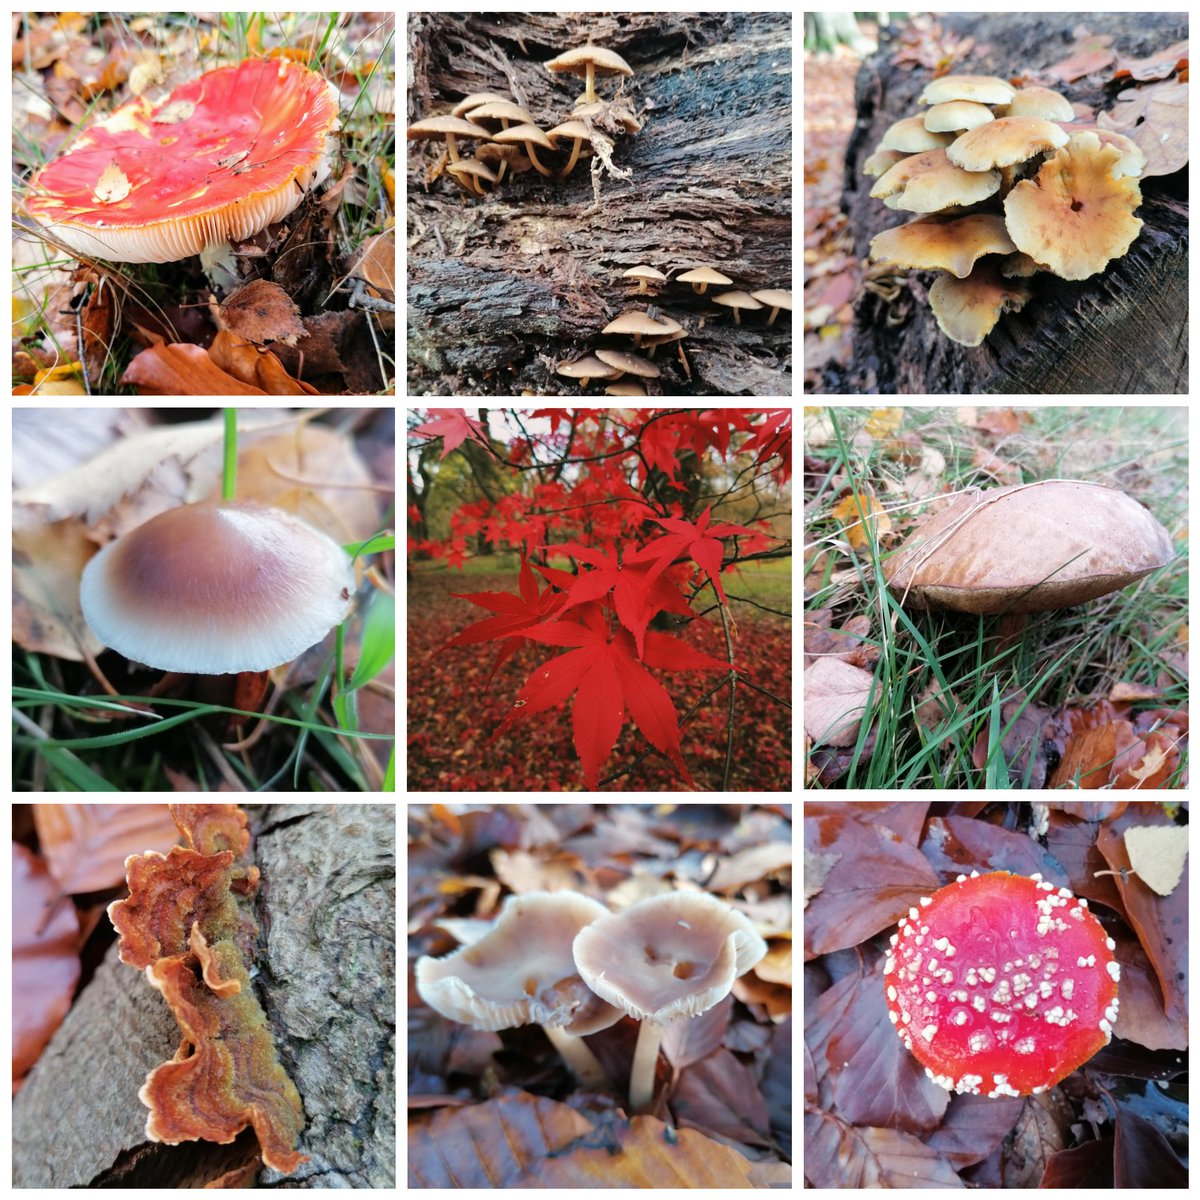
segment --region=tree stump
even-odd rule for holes
[[[578,395],[584,390],[553,373],[558,363],[592,353],[598,345],[632,351],[629,339],[601,338],[601,329],[627,308],[654,306],[688,327],[687,340],[661,348],[653,360],[663,374],[647,390],[664,395],[791,395],[791,325],[786,313],[768,327],[766,311],[749,313],[736,325],[729,312],[674,281],[643,297],[621,272],[642,263],[666,271],[714,263],[742,290],[791,287],[791,17],[789,13],[692,14],[419,14],[410,18],[410,121],[449,110],[462,96],[482,90],[509,94],[546,129],[568,119],[582,80],[549,74],[543,64],[563,50],[591,40],[618,53],[634,68],[633,78],[597,77],[596,93],[610,99],[619,92],[645,124],[639,133],[614,130],[611,172],[596,157],[559,182],[532,171],[506,179],[487,197],[468,199],[446,173],[431,182],[441,143],[422,143],[408,155],[408,384],[412,395]]]
[[[901,296],[889,302],[866,290],[857,302],[853,357],[847,369],[823,390],[867,394],[972,394],[976,393],[1079,394],[1180,393],[1187,387],[1187,314],[1188,210],[1186,170],[1139,180],[1144,201],[1136,213],[1144,225],[1127,254],[1087,280],[1071,282],[1043,272],[1032,277],[1033,296],[1020,313],[1006,313],[978,348],[965,347],[943,336],[928,305],[927,290],[936,272],[900,271]],[[1006,77],[1035,72],[1071,54],[1076,18],[1092,33],[1112,36],[1112,46],[1124,57],[1144,57],[1188,36],[1186,13],[1086,13],[1068,20],[1061,15],[947,14],[940,19],[947,30],[976,39],[975,51],[952,69],[957,73],[992,74]],[[857,83],[857,126],[848,148],[843,209],[849,217],[859,258],[866,260],[872,237],[917,215],[895,211],[868,196],[875,180],[862,174],[861,165],[894,121],[924,110],[916,100],[933,75],[927,70],[896,61],[894,31],[884,30],[877,53],[863,64]],[[1114,107],[1116,93],[1135,84],[1129,77],[1100,86],[1094,81],[1112,70],[1054,89],[1100,112]]]

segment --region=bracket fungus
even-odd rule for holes
[[[170,262],[201,253],[233,239],[246,239],[294,211],[308,189],[321,183],[330,172],[338,119],[337,91],[327,81],[301,65],[282,60],[252,60],[213,70],[178,87],[157,104],[140,95],[89,128],[64,153],[38,170],[30,181],[24,209],[71,251],[117,262]]]
[[[243,1129],[253,1126],[265,1164],[282,1173],[291,1173],[309,1158],[294,1148],[304,1126],[300,1095],[280,1063],[267,1019],[258,1001],[247,970],[258,931],[250,903],[259,881],[258,867],[253,866],[245,814],[234,805],[172,805],[172,818],[192,847],[174,847],[168,855],[130,856],[126,864],[130,896],[109,906],[109,916],[118,934],[121,961],[145,970],[148,981],[162,993],[180,1025],[183,1039],[174,1058],[151,1071],[138,1095],[149,1110],[145,1134],[150,1140],[173,1145],[186,1141],[232,1142]]]
[[[889,589],[906,605],[981,614],[1039,612],[1072,606],[1120,589],[1173,561],[1174,553],[1169,533],[1144,507],[1120,491],[1087,481],[1052,480],[964,493],[924,523],[882,566]]]
[[[991,1098],[1039,1094],[1072,1073],[1110,1041],[1118,1013],[1119,965],[1112,954],[1116,947],[1083,899],[1041,880],[1002,871],[964,876],[919,901],[899,923],[883,965],[888,1019],[931,1081],[948,1090]]]
[[[574,961],[581,975],[593,992],[641,1022],[630,1078],[630,1110],[645,1109],[652,1101],[658,1051],[665,1024],[705,1012],[730,993],[734,981],[762,959],[768,948],[747,917],[714,897],[700,893],[678,892],[641,901],[620,913],[605,915],[582,929],[574,941]]]
[[[209,503],[182,506],[160,514],[103,548],[84,568],[79,591],[83,614],[98,639],[130,659],[163,670],[210,675],[267,670],[290,661],[321,639],[349,614],[355,582],[351,561],[338,544],[289,513],[248,502]]]
[[[476,1029],[491,1031],[538,1023],[577,1077],[588,1087],[601,1087],[607,1082],[603,1070],[581,1037],[604,1030],[620,1019],[621,1011],[605,1003],[585,985],[572,959],[572,945],[579,931],[609,912],[602,904],[579,893],[563,891],[551,893],[534,892],[508,896],[492,929],[480,939],[441,958],[421,957],[415,967],[416,987],[422,999],[443,1016]]]
[[[862,167],[864,174],[878,178],[869,194],[889,207],[923,214],[931,219],[885,230],[870,240],[871,260],[919,270],[938,269],[959,278],[937,278],[927,290],[938,328],[953,341],[978,347],[1004,311],[1020,311],[1034,294],[1033,285],[1008,283],[999,277],[1049,272],[1073,281],[1088,278],[1128,251],[1143,225],[1133,214],[1142,201],[1137,181],[1146,158],[1128,137],[1118,141],[1098,129],[1075,124],[1075,111],[1068,98],[1043,86],[1017,89],[996,76],[949,75],[928,84],[919,101],[931,105],[924,115],[894,122]],[[1004,263],[975,263],[983,255],[1009,255]]]

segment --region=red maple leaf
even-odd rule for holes
[[[710,524],[711,506],[708,506],[695,523],[673,518],[648,517],[668,530],[668,534],[627,557],[627,563],[652,562],[650,578],[654,580],[676,557],[685,556],[698,564],[708,577],[723,604],[728,603],[720,581],[723,547],[718,539],[739,534],[751,534],[755,532],[743,526],[724,523]]]
[[[695,787],[681,756],[678,720],[670,695],[642,663],[664,670],[729,669],[728,664],[663,633],[646,633],[643,663],[636,660],[632,636],[622,628],[612,635],[598,608],[591,604],[583,614],[584,622],[555,621],[525,629],[521,635],[544,644],[571,648],[535,670],[519,694],[513,710],[497,730],[492,741],[516,723],[563,702],[575,694],[572,717],[575,744],[589,789],[598,788],[600,770],[620,735],[627,712],[650,743],[674,763],[690,788]]]
[[[445,440],[439,462],[469,437],[486,447],[490,444],[479,422],[468,417],[463,409],[450,409],[448,410],[431,410],[431,414],[437,414],[437,418],[414,428],[413,432],[433,438],[441,436]]]

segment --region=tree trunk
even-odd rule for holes
[[[508,93],[546,129],[568,119],[583,80],[549,73],[542,63],[590,38],[622,55],[635,72],[632,78],[597,77],[596,94],[611,99],[620,92],[645,126],[632,135],[611,123],[601,126],[615,141],[609,170],[598,157],[584,161],[563,181],[531,172],[506,178],[485,198],[468,199],[446,172],[430,183],[442,143],[416,143],[409,156],[408,354],[410,395],[579,395],[583,389],[554,373],[557,363],[592,353],[598,346],[633,351],[629,338],[601,337],[601,329],[623,311],[653,304],[688,328],[686,340],[660,348],[653,360],[662,373],[647,389],[661,395],[791,395],[791,324],[786,311],[768,327],[766,311],[744,314],[740,325],[711,299],[676,281],[658,285],[643,297],[621,272],[643,263],[676,274],[696,265],[715,264],[739,290],[791,288],[791,14],[731,12],[680,16],[662,13],[473,15],[433,13],[415,15],[409,23],[413,78],[409,99],[409,121],[444,112],[469,92]],[[557,163],[564,155],[541,150],[542,161]],[[591,395],[606,386],[595,379]]]
[[[303,1097],[307,1123],[299,1147],[312,1158],[287,1179],[287,1186],[393,1187],[395,1156],[395,808],[389,805],[281,805],[248,809],[263,881],[256,904],[261,928],[255,986],[273,1031],[282,1061]],[[202,1142],[168,1146],[146,1141],[146,1112],[137,1094],[149,1071],[174,1056],[181,1034],[160,994],[141,973],[119,962],[115,942],[13,1101],[13,1185],[18,1188],[71,1187],[198,1187],[245,1161],[256,1143],[245,1131],[231,1146]]]
[[[827,391],[878,394],[1062,393],[1067,394],[1180,393],[1187,385],[1187,306],[1188,214],[1186,170],[1167,176],[1140,179],[1143,202],[1136,214],[1144,224],[1128,253],[1089,279],[1072,283],[1042,271],[1031,278],[1033,296],[1020,313],[1006,313],[977,349],[960,345],[943,336],[928,306],[927,290],[936,272],[899,271],[900,296],[890,302],[865,289],[857,305],[853,358],[844,375],[828,381]],[[1108,35],[1122,59],[1146,56],[1187,37],[1187,15],[1175,13],[1090,13],[1077,15],[945,14],[940,20],[946,30],[975,39],[975,52],[952,68],[958,74],[1032,75],[1073,53],[1076,19],[1096,35]],[[933,73],[897,59],[893,29],[883,32],[878,53],[863,65],[857,83],[858,126],[848,148],[843,206],[854,230],[857,255],[865,261],[873,236],[917,215],[890,209],[868,195],[875,181],[861,173],[862,164],[894,121],[924,110],[916,100]],[[1053,85],[1071,100],[1101,112],[1113,108],[1116,93],[1135,83],[1127,77],[1107,85],[1115,66],[1071,84]]]

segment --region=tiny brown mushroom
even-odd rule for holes
[[[519,105],[507,100],[494,100],[481,105],[471,110],[469,119],[474,122],[485,120],[499,121],[504,129],[508,129],[510,120],[523,124],[536,124],[532,115]]]
[[[734,282],[730,278],[714,268],[707,265],[690,270],[678,276],[679,281],[691,284],[694,292],[698,295],[704,295],[709,284],[716,284],[725,285]]]
[[[570,363],[562,363],[556,369],[556,373],[567,378],[578,379],[581,387],[586,388],[592,378],[610,379],[617,378],[620,372],[592,354]]]
[[[605,389],[606,394],[612,396],[635,397],[645,397],[647,393],[645,387],[639,383],[631,381],[624,381],[608,385]]]
[[[631,76],[634,72],[627,62],[616,52],[589,43],[564,52],[543,65],[552,73],[569,73],[584,76],[586,80],[585,93],[578,99],[577,103],[590,103],[596,101],[594,82],[596,73]]]
[[[492,135],[492,140],[501,144],[523,144],[526,152],[536,170],[546,177],[552,177],[555,173],[544,166],[537,157],[535,146],[541,146],[548,149],[554,149],[553,144],[542,130],[534,124],[522,124]]]
[[[643,378],[657,378],[661,375],[659,368],[645,358],[629,353],[601,348],[596,351],[596,357],[615,369],[619,373],[612,378],[619,379],[626,373]]]
[[[545,132],[551,142],[556,144],[559,137],[570,137],[574,139],[572,150],[568,163],[558,175],[560,179],[565,178],[570,175],[579,157],[581,147],[585,141],[591,143],[592,137],[592,132],[586,123],[577,119],[571,119]]]
[[[457,137],[466,137],[484,141],[492,140],[492,135],[488,130],[462,118],[445,115],[422,119],[407,128],[407,140],[420,140],[440,137],[446,140],[448,152],[451,160],[456,162],[460,161],[457,144]]]
[[[446,170],[453,175],[462,188],[472,195],[481,197],[486,195],[479,180],[486,180],[494,185],[499,181],[499,176],[477,159],[472,158],[450,163]]]
[[[792,311],[792,294],[789,290],[769,289],[763,289],[751,293],[753,298],[770,307],[771,311],[766,324],[769,326],[773,325],[780,309]]]
[[[623,277],[636,280],[638,285],[638,294],[647,294],[649,282],[663,282],[666,278],[665,274],[645,265],[638,265],[623,272]]]
[[[653,319],[647,314],[638,310],[632,310],[618,316],[601,331],[605,334],[620,334],[631,335],[634,339],[635,348],[641,348],[641,340],[644,335],[659,336],[671,332],[670,327]]]
[[[465,117],[472,109],[481,105],[495,101],[511,102],[511,97],[493,92],[486,91],[472,94],[465,97],[452,108],[451,113],[457,117]]]
[[[735,323],[740,325],[740,310],[759,310],[764,306],[752,296],[744,291],[732,290],[715,295],[712,299],[715,304],[730,308],[733,312]]]

